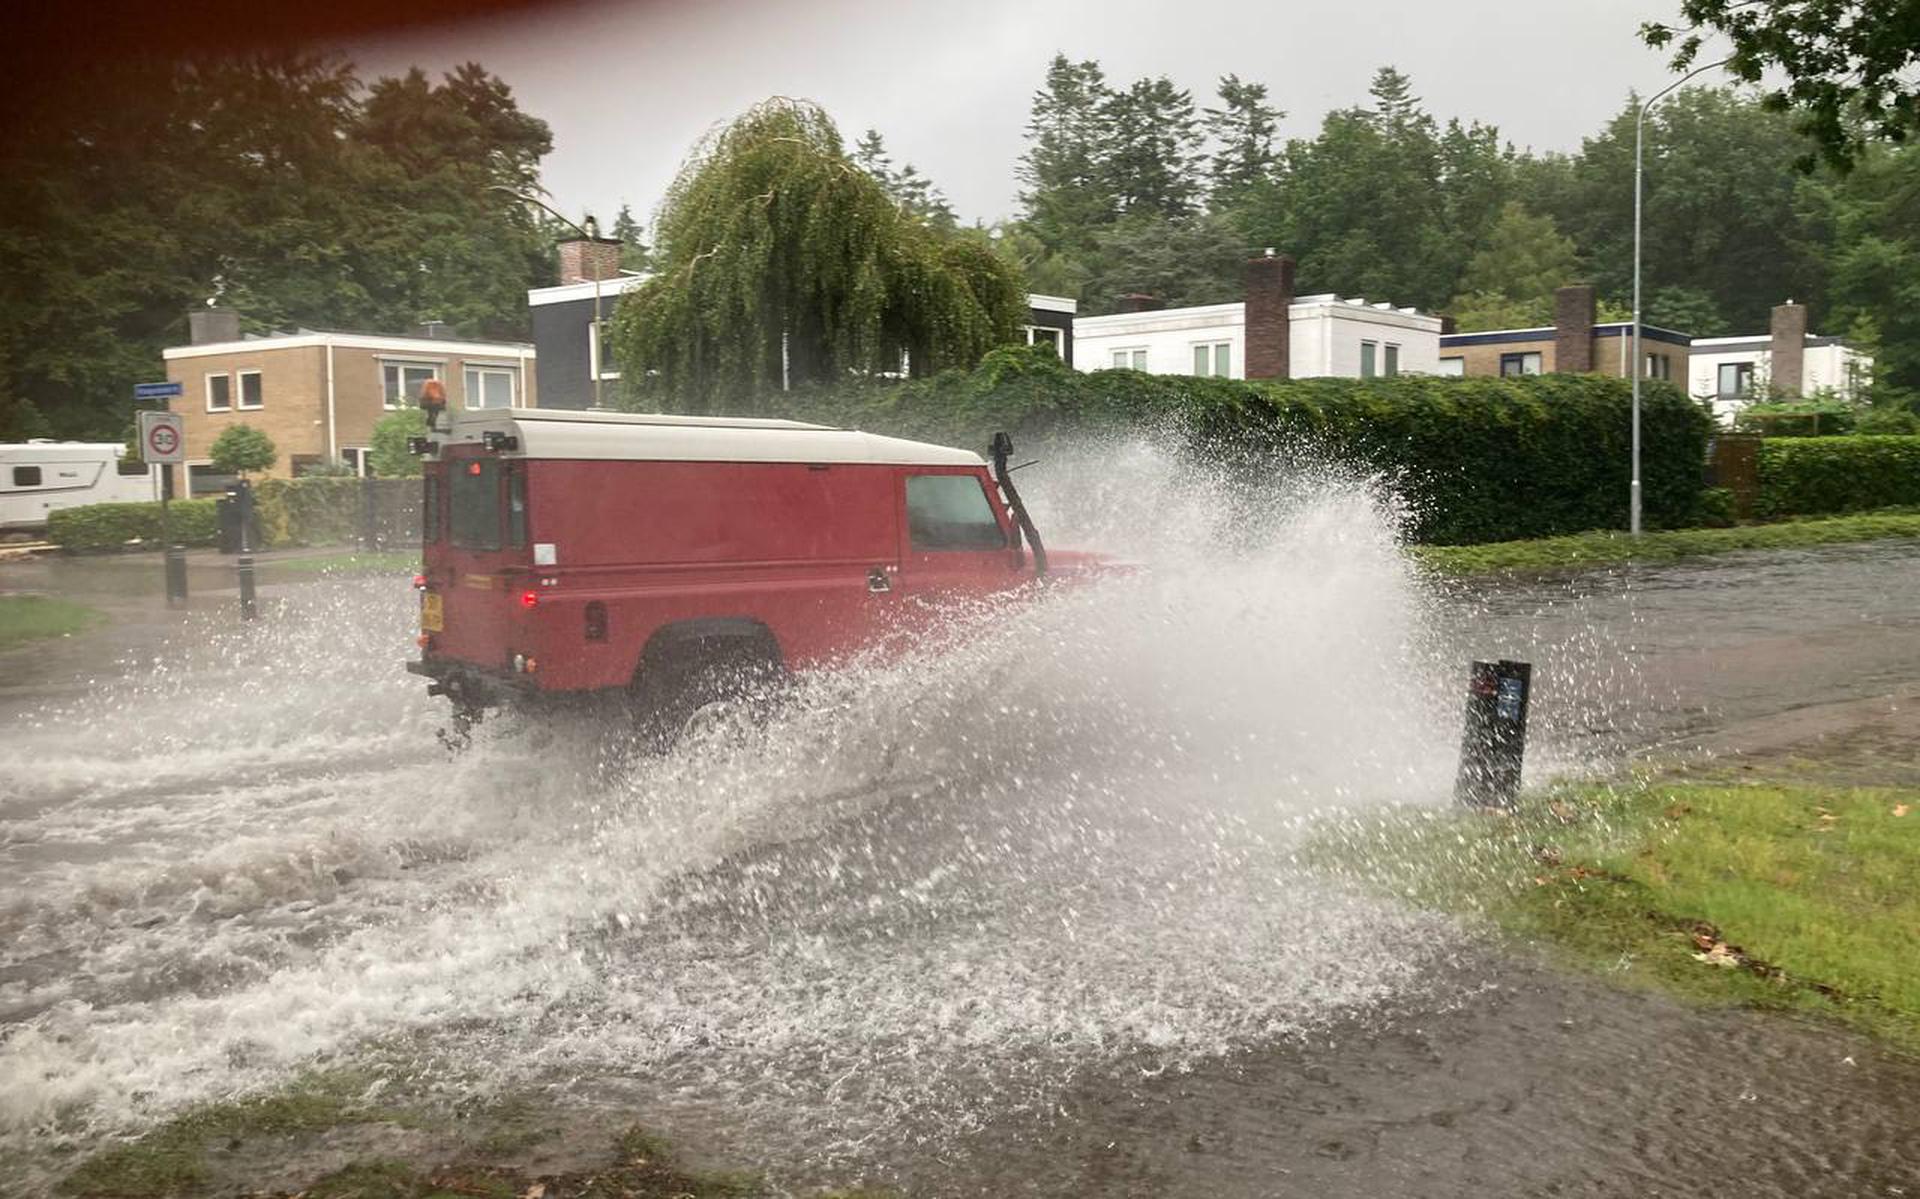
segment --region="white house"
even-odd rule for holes
[[[1343,298],[1329,293],[1295,298],[1288,306],[1288,376],[1254,374],[1250,377],[1387,376],[1403,373],[1438,374],[1441,319],[1414,309]],[[1156,373],[1248,379],[1247,302],[1237,302],[1180,308],[1127,311],[1074,319],[1074,366],[1083,371],[1126,367]]]
[[[1711,403],[1718,422],[1729,426],[1740,410],[1771,393],[1806,396],[1825,391],[1842,400],[1853,401],[1871,379],[1873,360],[1832,335],[1802,337],[1798,372],[1791,371],[1790,356],[1782,358],[1795,378],[1781,378],[1776,370],[1776,344],[1770,336],[1694,338],[1690,348],[1688,386],[1691,395]]]

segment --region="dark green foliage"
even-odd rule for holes
[[[972,373],[955,372],[902,386],[843,389],[796,395],[789,406],[794,415],[959,445],[984,446],[991,433],[1002,428],[1029,442],[1091,428],[1134,426],[1182,435],[1206,452],[1230,456],[1252,470],[1271,470],[1298,453],[1322,457],[1387,476],[1413,502],[1412,533],[1417,539],[1445,544],[1504,540],[1625,526],[1628,505],[1630,394],[1628,381],[1597,376],[1550,375],[1520,379],[1404,377],[1366,380],[1327,378],[1265,383],[1121,371],[1075,372],[1043,352],[1020,348],[995,351]],[[1689,525],[1697,516],[1708,416],[1676,389],[1656,382],[1643,391],[1643,480],[1647,522],[1654,527]]]
[[[426,419],[423,409],[409,408],[386,414],[374,423],[370,438],[370,456],[373,473],[382,478],[416,477],[422,474],[421,460],[408,450],[408,440],[426,433]]]
[[[1910,409],[1889,407],[1875,407],[1859,411],[1854,428],[1856,433],[1880,435],[1920,435],[1920,413]]]
[[[1808,437],[1846,434],[1854,431],[1857,415],[1856,410],[1848,404],[1832,401],[1792,401],[1786,402],[1753,404],[1742,410],[1736,418],[1736,428],[1770,437]]]
[[[550,246],[521,205],[487,186],[532,187],[550,140],[544,123],[518,112],[505,85],[469,63],[434,83],[419,71],[364,87],[345,64],[302,55],[81,64],[15,114],[0,183],[0,434],[38,433],[99,439],[117,436],[131,415],[131,384],[160,376],[159,348],[185,341],[185,313],[215,297],[240,311],[247,333],[297,326],[402,332],[424,318],[442,318],[467,335],[525,335],[525,288],[551,279]]]
[[[241,475],[270,469],[277,457],[277,452],[272,441],[265,433],[251,425],[234,424],[222,431],[214,441],[209,452],[214,469],[220,473]]]
[[[1266,84],[1242,80],[1232,73],[1219,79],[1220,108],[1204,108],[1204,126],[1218,148],[1208,159],[1208,182],[1210,199],[1216,210],[1229,207],[1255,186],[1270,181],[1279,161],[1274,145],[1278,121],[1287,114],[1267,103],[1268,90]]]
[[[1863,511],[1887,507],[1920,505],[1920,436],[1853,436],[1770,439],[1761,444],[1759,456],[1760,492],[1755,509],[1763,518]]]
[[[1093,272],[1080,290],[1083,314],[1096,315],[1113,311],[1119,296],[1136,292],[1148,293],[1171,307],[1231,302],[1245,298],[1244,275],[1250,251],[1241,233],[1222,217],[1205,215],[1174,219],[1143,213],[1102,229],[1094,237]]]
[[[652,409],[690,412],[735,411],[780,388],[785,375],[797,383],[840,382],[852,375],[898,372],[904,350],[915,374],[974,364],[987,349],[1011,341],[1026,315],[1024,284],[1011,264],[979,239],[938,228],[898,205],[879,182],[848,159],[832,121],[814,105],[771,99],[715,133],[695,151],[670,190],[655,226],[657,275],[621,300],[613,334],[629,385],[627,401]]]
[[[1844,168],[1855,160],[1872,137],[1902,141],[1920,127],[1920,84],[1914,68],[1920,64],[1920,4],[1903,0],[1682,0],[1679,25],[1650,22],[1641,27],[1642,38],[1654,48],[1671,48],[1673,70],[1686,70],[1700,61],[1703,47],[1710,57],[1721,53],[1721,37],[1731,41],[1734,51],[1728,70],[1746,82],[1770,86],[1766,98],[1770,108],[1795,110],[1827,160]],[[1783,75],[1784,85],[1772,86]]]
[[[162,548],[162,506],[157,502],[95,504],[57,510],[48,515],[48,539],[69,550],[122,549],[131,541],[140,541],[141,548],[156,549]],[[218,529],[215,499],[175,500],[170,506],[172,541],[191,547],[215,544]]]
[[[1197,141],[1198,122],[1191,93],[1176,87],[1166,76],[1137,80],[1125,90],[1108,93],[1099,109],[1105,145],[1101,165],[1107,194],[1111,196],[1117,216],[1123,218],[1147,215],[1178,219],[1193,212],[1198,196],[1197,157],[1191,148]]]

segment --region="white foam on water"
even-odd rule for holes
[[[607,728],[509,720],[484,726],[471,752],[448,760],[430,734],[443,714],[398,667],[409,647],[412,599],[399,583],[322,583],[302,590],[272,622],[239,631],[199,628],[165,671],[133,670],[87,701],[45,709],[13,731],[0,779],[6,890],[0,908],[0,1130],[29,1143],[58,1127],[134,1128],[191,1102],[271,1086],[303,1067],[401,1037],[480,1079],[572,1078],[579,1093],[634,1087],[654,1101],[716,1104],[766,1132],[855,1147],[884,1127],[963,1127],[1009,1105],[1040,1104],[1065,1072],[1119,1059],[1164,1068],[1303,1031],[1421,984],[1423,962],[1454,944],[1446,925],[1305,875],[1289,859],[1300,830],[1326,809],[1446,798],[1457,741],[1459,657],[1435,635],[1426,597],[1399,552],[1393,501],[1376,486],[1322,472],[1248,486],[1125,440],[1065,456],[1021,478],[1052,545],[1111,548],[1142,569],[970,606],[914,653],[807,679],[767,726],[704,739],[659,759],[606,752]]]

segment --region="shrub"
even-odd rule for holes
[[[1807,437],[1845,434],[1854,431],[1857,412],[1849,405],[1835,401],[1795,401],[1754,404],[1740,411],[1735,420],[1736,429],[1772,437]]]
[[[1859,412],[1854,431],[1861,434],[1884,435],[1920,435],[1920,413],[1902,408],[1871,408]]]
[[[376,530],[383,539],[416,538],[420,485],[416,480],[310,476],[297,479],[266,479],[255,485],[255,508],[265,542],[270,546],[299,545],[311,546],[350,543],[359,540],[365,528],[367,497],[374,499]]]
[[[1920,505],[1920,436],[1857,435],[1840,437],[1768,439],[1759,448],[1759,495],[1755,509],[1763,518],[1860,511],[1895,506]]]
[[[421,460],[407,449],[408,439],[426,434],[425,412],[416,407],[388,413],[374,424],[370,440],[370,455],[373,472],[382,478],[417,477],[422,474]]]
[[[1379,379],[1320,378],[1261,383],[1113,370],[1077,373],[1044,348],[995,350],[975,369],[907,383],[792,393],[786,408],[795,416],[979,448],[997,428],[1030,442],[1079,429],[1121,426],[1172,427],[1203,452],[1233,457],[1256,469],[1272,469],[1278,449],[1297,446],[1390,476],[1414,503],[1414,537],[1442,544],[1506,540],[1621,527],[1627,523],[1631,414],[1630,381],[1593,375],[1549,375],[1516,379],[1407,376]],[[1681,392],[1662,382],[1643,388],[1643,491],[1648,525],[1674,528],[1697,519],[1709,417]]]
[[[214,467],[218,472],[241,475],[270,469],[277,457],[277,451],[271,439],[263,432],[249,425],[235,424],[228,427],[214,441],[208,452]]]
[[[139,541],[145,549],[162,547],[162,505],[156,502],[94,504],[58,510],[49,514],[48,538],[69,550],[122,549],[130,542]],[[218,522],[214,499],[174,501],[171,505],[172,538],[176,543],[191,546],[213,545],[217,540]]]

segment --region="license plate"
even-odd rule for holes
[[[426,592],[422,593],[421,617],[421,629],[428,632],[439,632],[444,630],[443,597],[437,593]]]

